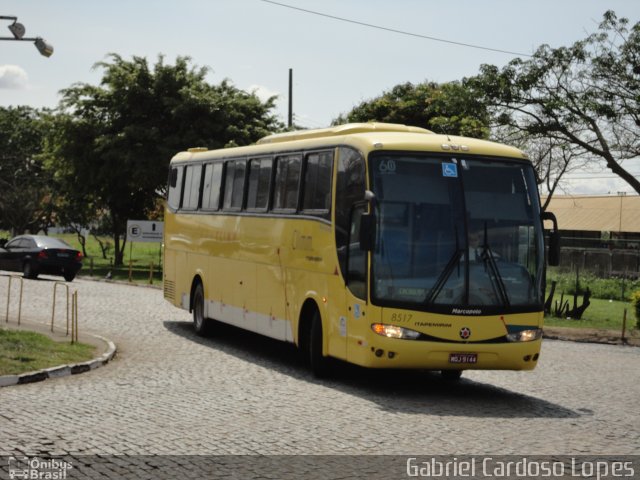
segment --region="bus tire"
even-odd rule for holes
[[[322,323],[319,311],[315,309],[312,317],[309,337],[308,350],[310,368],[313,374],[317,378],[324,378],[329,376],[330,371],[329,358],[323,355],[323,336]]]
[[[441,370],[441,377],[446,381],[450,381],[454,382],[459,381],[462,375],[462,370]]]
[[[197,283],[194,290],[192,304],[192,309],[194,329],[197,334],[201,336],[205,336],[210,332],[211,320],[205,317],[204,300],[204,295],[202,283]]]

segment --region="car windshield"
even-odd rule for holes
[[[372,186],[376,199],[377,237],[372,259],[372,295],[374,302],[390,304],[410,304],[426,310],[477,314],[494,309],[505,311],[526,307],[539,308],[542,302],[543,249],[539,201],[532,167],[526,162],[475,158],[379,153],[371,156]]]
[[[63,240],[55,237],[50,237],[42,235],[38,235],[33,237],[33,239],[36,243],[39,248],[54,248],[71,249],[70,245]]]

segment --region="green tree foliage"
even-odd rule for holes
[[[491,65],[482,65],[480,75],[467,83],[483,95],[501,124],[525,133],[535,138],[545,137],[585,158],[604,162],[608,168],[640,193],[640,181],[623,167],[624,160],[640,155],[640,46],[640,22],[630,27],[627,19],[617,18],[614,12],[607,11],[597,32],[571,46],[553,49],[546,45],[541,46],[529,60],[515,59],[502,69]]]
[[[43,164],[41,153],[48,122],[46,113],[26,106],[17,107],[0,108],[0,228],[8,229],[14,234],[19,234],[27,231],[36,232],[49,226],[52,208],[52,192],[50,188],[51,179]]]
[[[640,329],[640,290],[633,292],[630,299],[634,309],[636,320],[636,328]]]
[[[92,213],[107,219],[108,227],[113,234],[116,264],[122,264],[126,219],[145,218],[156,209],[158,195],[164,192],[169,159],[177,152],[193,146],[205,146],[211,149],[251,143],[281,127],[272,112],[275,97],[263,103],[255,95],[239,90],[226,80],[215,86],[206,81],[207,69],[191,67],[189,58],[178,57],[174,65],[166,64],[161,56],[151,68],[145,58],[133,57],[130,61],[112,53],[106,61],[97,64],[104,72],[100,85],[78,84],[62,91],[61,109],[64,113],[58,117],[56,132],[51,151],[58,184],[65,195],[66,207],[80,223],[88,222]]]
[[[479,138],[487,138],[489,118],[485,105],[474,96],[474,92],[463,82],[452,82],[440,84],[428,82],[415,85],[411,83],[400,84],[376,98],[360,103],[348,113],[340,116],[332,123],[361,122],[374,121],[403,124],[425,128],[441,133]]]

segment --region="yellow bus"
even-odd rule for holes
[[[169,302],[193,313],[194,329],[201,334],[212,332],[219,321],[297,345],[317,376],[327,375],[333,358],[373,368],[408,368],[440,370],[446,378],[457,379],[465,369],[533,370],[539,358],[542,337],[545,270],[543,221],[533,167],[521,150],[487,141],[435,134],[425,129],[394,124],[366,123],[271,135],[250,146],[209,151],[201,147],[179,153],[171,160],[164,230],[164,296]],[[557,224],[549,242],[549,263],[557,261]]]

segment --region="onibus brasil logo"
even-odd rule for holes
[[[64,480],[68,478],[68,473],[73,467],[71,463],[60,459],[51,458],[45,459],[37,457],[15,456],[8,457],[8,470],[10,479],[41,480]]]

